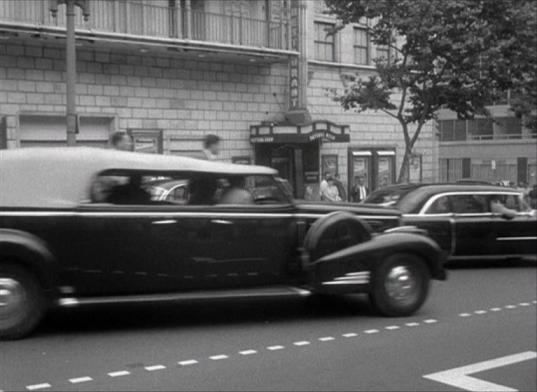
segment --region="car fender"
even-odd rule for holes
[[[325,290],[344,290],[351,289],[357,292],[356,288],[368,288],[370,274],[375,272],[377,266],[390,255],[397,253],[405,253],[414,254],[422,258],[429,268],[432,279],[445,280],[447,276],[443,266],[444,254],[437,244],[431,239],[422,235],[405,232],[392,232],[374,236],[371,240],[338,251],[325,256],[310,265],[310,277],[315,288]],[[335,283],[341,281],[350,282],[353,278],[356,285]],[[363,283],[360,287],[359,282]]]
[[[14,261],[24,266],[36,274],[45,291],[51,290],[55,285],[57,266],[56,260],[51,251],[43,241],[34,235],[23,231],[10,229],[0,229],[0,263],[5,262]]]

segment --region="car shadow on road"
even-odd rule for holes
[[[463,260],[459,260],[449,261],[445,266],[446,268],[451,270],[460,269],[485,269],[492,268],[496,269],[501,268],[520,268],[537,267],[537,257],[535,258],[528,258],[520,259],[520,258],[493,260],[489,259]]]
[[[375,315],[365,294],[345,297],[340,297],[276,298],[214,300],[205,300],[171,303],[135,304],[88,306],[80,308],[60,309],[51,310],[38,330],[29,338],[55,335],[117,332],[126,331],[146,331],[171,328],[188,329],[195,327],[254,325],[272,323],[304,321],[304,322],[348,318],[369,318]]]

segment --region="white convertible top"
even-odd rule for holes
[[[259,166],[231,164],[177,156],[137,153],[86,147],[36,147],[10,150],[0,150],[0,207],[72,208],[87,196],[92,177],[101,172],[114,169],[146,171],[169,171],[202,172],[220,174],[253,175],[276,175],[275,169]]]

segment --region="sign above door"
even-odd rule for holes
[[[306,125],[301,125],[297,126],[293,125],[267,124],[254,125],[250,126],[250,141],[255,144],[260,143],[300,143],[325,142],[346,143],[350,141],[349,129],[349,125],[338,125],[329,121],[319,120]]]

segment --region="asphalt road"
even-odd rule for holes
[[[0,343],[0,391],[23,390],[111,390],[439,390],[474,390],[483,385],[500,390],[537,390],[537,327],[536,323],[537,273],[534,262],[512,264],[508,262],[490,267],[483,265],[451,268],[448,282],[434,282],[429,300],[418,314],[409,318],[380,318],[371,311],[365,297],[315,302],[305,299],[274,299],[208,302],[160,306],[127,306],[57,311],[49,316],[39,330],[27,340]]]

